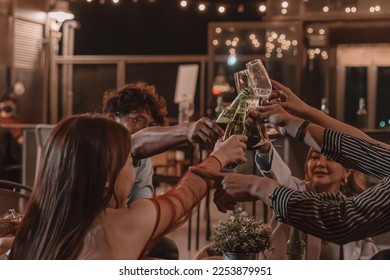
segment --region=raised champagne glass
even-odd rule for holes
[[[272,85],[265,67],[260,59],[256,59],[247,63],[246,65],[249,75],[249,83],[251,88],[256,96],[257,96],[261,99],[268,99],[272,91]],[[275,129],[270,129],[265,133],[272,134],[277,133]],[[263,124],[261,124],[261,130],[266,132],[266,130]],[[258,144],[260,145],[264,143],[264,141],[270,141],[263,137],[263,142]]]
[[[234,72],[234,78],[235,82],[237,91],[237,96],[233,102],[223,111],[217,119],[217,123],[221,123],[223,122],[227,123],[224,135],[222,139],[224,141],[232,135],[236,134],[247,135],[248,131],[246,121],[247,115],[249,108],[256,107],[259,100],[253,99],[254,95],[248,83],[248,75],[247,70],[242,70],[244,71]],[[235,168],[239,162],[226,165],[225,168]]]
[[[236,110],[235,111],[233,116],[226,126],[225,132],[222,139],[224,141],[230,137],[232,135],[240,135],[245,134],[246,129],[245,126],[248,105],[247,104],[246,99],[241,97],[240,99],[239,97],[239,102]],[[225,168],[231,169],[236,167],[240,162],[237,162],[226,165]]]
[[[244,95],[245,92],[247,107],[246,118],[250,111],[258,106],[260,99],[260,97],[254,93],[251,87],[249,77],[249,71],[247,69],[234,73],[234,78],[237,91]],[[245,130],[243,133],[248,137],[247,146],[248,149],[253,149],[258,145],[263,143],[265,138],[264,132],[258,122],[252,124],[248,124],[245,117]]]

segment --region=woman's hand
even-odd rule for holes
[[[270,95],[268,104],[278,104],[283,107],[286,111],[298,117],[304,118],[306,114],[305,112],[309,110],[311,106],[309,106],[299,98],[287,87],[280,83],[276,81],[271,79],[271,83],[275,89]]]
[[[189,169],[194,173],[208,179],[214,180],[214,184],[217,188],[214,198],[214,201],[220,211],[223,212],[234,209],[236,202],[253,201],[260,199],[267,203],[270,203],[268,196],[279,184],[270,178],[253,175],[230,173],[223,173],[192,166]]]
[[[230,163],[239,162],[245,162],[247,161],[245,152],[247,147],[245,143],[248,138],[244,135],[233,135],[224,141],[220,140],[219,139],[215,145],[214,150],[210,155],[215,157],[221,162],[222,166],[224,166]]]
[[[2,219],[1,223],[0,233],[0,237],[2,237],[6,236],[10,234],[14,234],[16,231],[21,222],[22,218],[18,213],[16,214],[20,216],[16,216],[16,217],[12,214],[8,214],[6,215],[2,218],[0,217]]]
[[[288,131],[288,127],[286,128],[291,122],[300,120],[299,118],[292,115],[283,109],[283,107],[279,104],[272,104],[258,107],[255,109],[251,110],[249,115],[248,122],[252,122],[255,120],[262,122],[267,122],[274,125],[281,135],[285,135]]]

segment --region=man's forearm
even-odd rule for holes
[[[145,158],[161,153],[181,144],[189,143],[186,132],[187,132],[187,126],[189,123],[187,124],[178,125],[174,126],[156,127],[151,127],[143,129],[139,131],[132,135],[132,154],[135,159]]]

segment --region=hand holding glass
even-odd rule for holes
[[[267,102],[272,90],[272,85],[267,72],[261,60],[259,59],[249,61],[246,65],[249,75],[249,83],[255,95],[262,99],[266,98]],[[268,131],[267,133],[263,133],[263,136],[269,134],[275,134],[276,129],[270,129],[274,131]],[[265,144],[268,139],[263,137],[263,142],[258,144],[260,145]],[[260,126],[262,131],[265,132],[265,127],[262,123]]]

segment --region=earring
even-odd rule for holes
[[[344,177],[341,183],[341,186],[346,186],[348,182],[348,177]]]
[[[117,112],[113,115],[115,115],[115,121],[119,123],[120,121],[121,116],[119,112]]]

